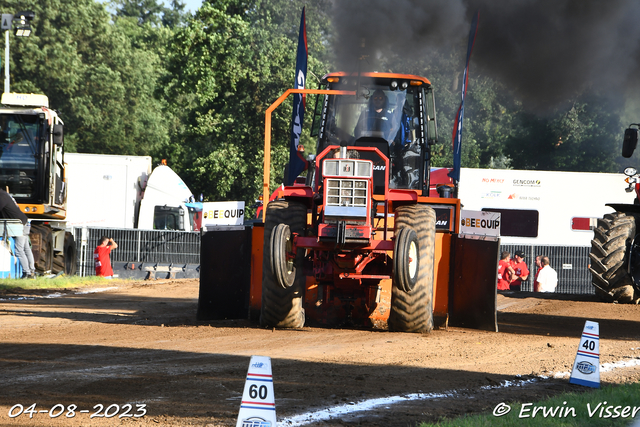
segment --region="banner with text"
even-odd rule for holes
[[[202,222],[202,227],[228,225],[243,225],[244,221],[244,213],[245,205],[244,201],[231,201],[229,202],[207,202],[203,203]]]
[[[500,232],[501,214],[496,212],[475,211],[469,210],[461,210],[461,221],[460,234],[481,235],[485,236],[500,237]]]

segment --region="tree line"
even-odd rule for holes
[[[29,38],[11,38],[11,92],[45,93],[65,122],[65,148],[69,152],[135,155],[151,155],[155,161],[166,159],[196,195],[202,193],[206,201],[243,200],[250,206],[262,191],[264,112],[284,91],[293,85],[300,12],[306,7],[308,48],[309,52],[307,88],[316,88],[321,75],[336,70],[336,37],[332,22],[332,0],[205,0],[197,12],[187,13],[181,0],[174,0],[167,6],[159,0],[112,0],[109,4],[93,0],[0,0],[2,13],[15,13],[21,10],[34,10],[33,33]],[[605,172],[616,172],[637,162],[620,158],[620,145],[629,110],[592,87],[579,91],[546,111],[531,111],[513,88],[480,69],[475,69],[472,55],[462,145],[462,167],[470,167]],[[451,138],[454,116],[460,102],[460,81],[466,53],[467,34],[461,34],[459,39],[446,48],[433,48],[413,56],[410,48],[376,58],[379,69],[427,76],[435,87],[440,137],[433,154],[433,166],[452,166]],[[291,106],[290,98],[272,115],[272,188],[280,184],[288,157]],[[311,127],[310,114],[316,100],[309,96],[305,127]],[[482,20],[477,35],[482,38]],[[316,146],[307,135],[308,146]]]

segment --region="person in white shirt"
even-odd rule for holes
[[[557,273],[554,269],[550,267],[550,259],[546,256],[541,256],[541,263],[542,267],[539,272],[536,280],[534,284],[534,292],[555,292],[557,285],[558,280],[557,277]]]

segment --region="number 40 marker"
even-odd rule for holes
[[[600,388],[599,353],[599,324],[596,322],[586,321],[577,353],[571,374],[570,383],[596,388]]]

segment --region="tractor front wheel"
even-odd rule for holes
[[[396,238],[394,262],[395,283],[403,292],[408,293],[414,289],[418,281],[418,275],[420,263],[420,259],[418,255],[419,241],[416,233],[414,229],[410,227],[406,227],[401,229]]]
[[[392,298],[389,325],[390,331],[411,332],[430,332],[433,328],[433,296],[435,241],[435,225],[436,219],[435,212],[432,208],[421,205],[408,205],[399,207],[395,210],[395,242],[394,249]]]
[[[305,320],[305,313],[302,305],[305,279],[302,269],[304,249],[299,249],[292,260],[288,261],[286,256],[287,248],[290,248],[291,233],[297,233],[303,236],[306,225],[307,213],[306,206],[301,203],[283,200],[268,203],[264,231],[264,240],[262,294],[260,324],[265,327],[294,328],[300,328],[304,326]]]
[[[292,251],[293,237],[291,233],[290,228],[287,224],[281,223],[273,229],[271,237],[271,255],[270,259],[271,265],[271,270],[274,274],[277,282],[284,289],[290,288],[294,283],[296,275],[295,255],[292,255]]]

